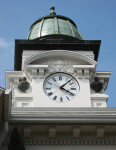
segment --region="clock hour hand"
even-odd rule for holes
[[[62,88],[74,78],[71,78],[71,79],[61,86],[60,85],[60,90]]]
[[[55,84],[54,85],[60,88],[61,87]]]
[[[70,93],[70,95],[74,96],[75,94],[71,92],[70,91],[65,89],[61,87],[60,88],[60,89],[65,91],[69,93]]]

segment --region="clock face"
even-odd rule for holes
[[[54,74],[53,74],[46,78],[45,83],[44,81],[43,88],[45,93],[48,97],[54,101],[61,103],[67,102],[72,100],[75,97],[79,90],[79,85],[75,78],[72,76],[68,74],[62,73],[56,73]]]

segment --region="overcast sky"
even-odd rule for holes
[[[116,35],[116,0],[0,0],[0,87],[5,88],[5,70],[14,70],[14,47],[15,39],[26,39],[29,32],[29,29],[32,23],[39,18],[49,14],[50,11],[49,8],[54,5],[55,7],[56,14],[66,16],[72,19],[76,24],[82,36],[86,40],[102,40],[98,61],[97,67],[97,71],[111,71],[112,73],[106,93],[109,95],[108,107],[116,107],[116,98],[115,94],[116,88]]]

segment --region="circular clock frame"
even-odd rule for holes
[[[57,72],[52,74],[47,77],[46,78],[43,84],[43,90],[46,95],[52,100],[56,102],[63,103],[71,101],[78,93],[80,89],[78,81],[71,75],[63,72]]]

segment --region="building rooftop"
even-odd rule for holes
[[[40,18],[33,23],[30,28],[30,33],[29,31],[28,39],[35,39],[43,36],[50,35],[65,35],[77,38],[79,40],[83,40],[83,39],[77,28],[76,24],[69,18],[64,16],[58,15],[56,15],[55,10],[54,12],[55,8],[56,7],[51,7],[50,10],[51,10],[49,15],[47,16],[43,16],[45,17]]]

